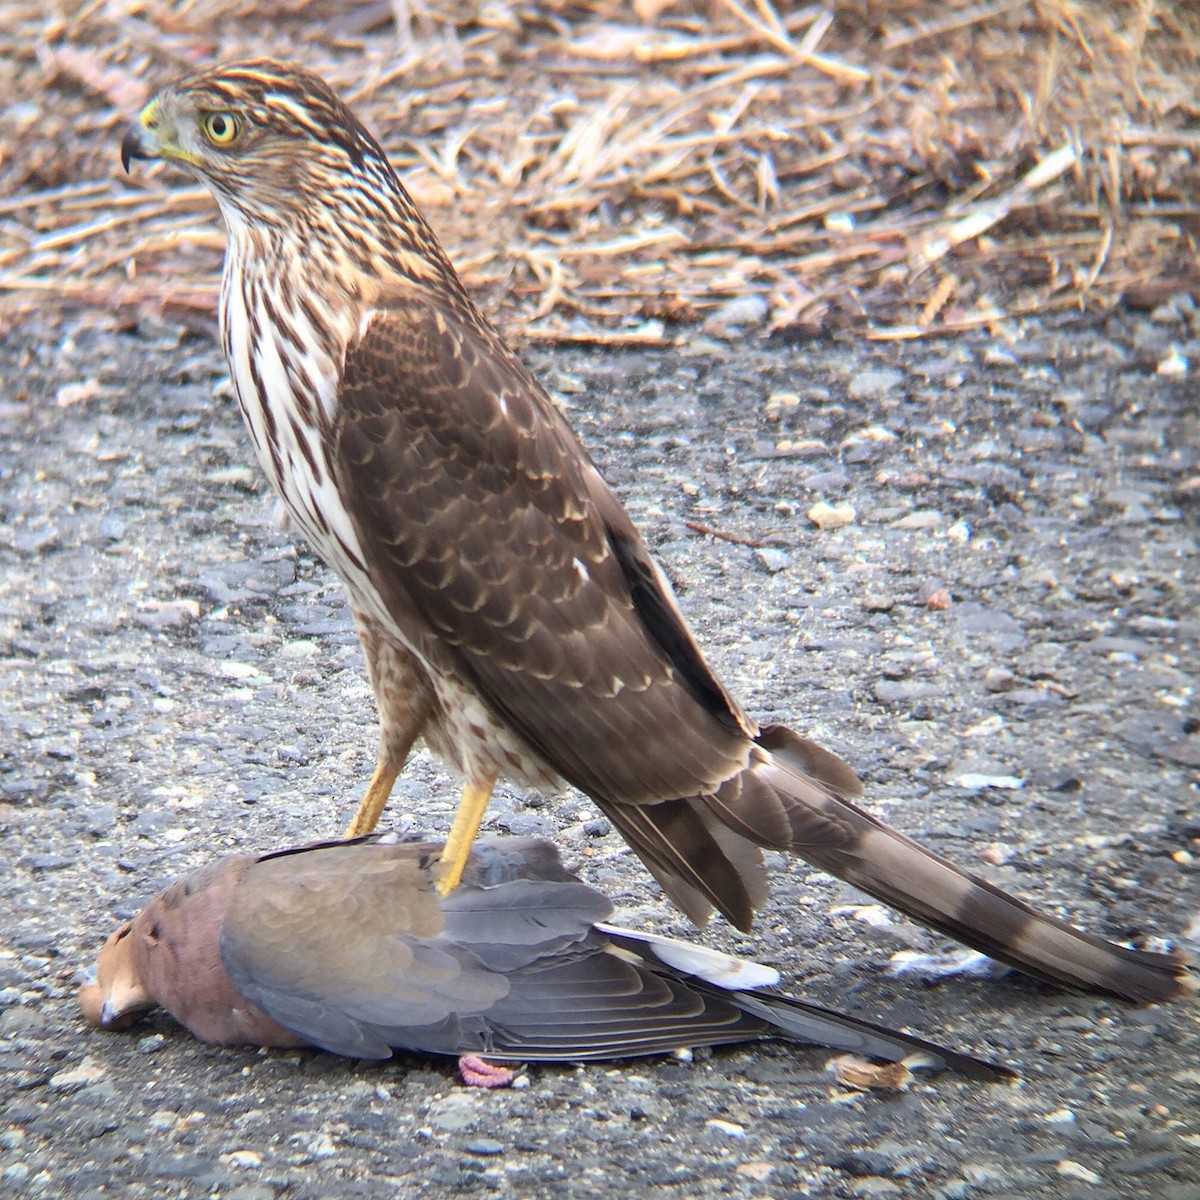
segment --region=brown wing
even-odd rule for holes
[[[339,393],[338,483],[350,509],[372,580],[394,621],[434,666],[457,673],[566,780],[599,799],[636,804],[706,793],[745,765],[752,726],[709,669],[632,523],[543,389],[495,336],[420,298],[399,297],[372,318],[362,340],[347,353]]]

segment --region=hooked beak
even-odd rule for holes
[[[193,158],[179,146],[176,140],[174,122],[160,111],[160,100],[152,100],[132,123],[122,139],[120,151],[122,166],[128,174],[133,159],[160,159],[193,162]]]
[[[128,175],[132,159],[148,159],[159,157],[162,151],[157,135],[159,124],[157,112],[157,102],[153,100],[143,108],[136,121],[132,122],[121,143],[121,161],[124,170]]]
[[[130,168],[132,159],[149,159],[156,156],[153,150],[146,145],[145,138],[146,132],[139,123],[135,122],[126,133],[121,143],[120,155],[123,168],[128,175]]]

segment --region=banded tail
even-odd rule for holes
[[[1059,985],[1107,993],[1138,1002],[1168,1000],[1196,992],[1198,984],[1185,955],[1150,952],[1121,947],[1040,912],[986,880],[956,866],[894,830],[846,798],[862,791],[856,776],[841,759],[781,725],[769,725],[760,732],[747,767],[710,795],[645,806],[604,805],[615,826],[632,844],[668,894],[694,921],[703,922],[712,906],[745,931],[767,891],[759,847],[790,852],[919,921],[1029,975]]]

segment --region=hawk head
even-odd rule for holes
[[[123,139],[120,156],[127,172],[132,158],[160,158],[189,168],[213,190],[223,207],[230,202],[249,216],[277,218],[280,211],[294,211],[305,201],[328,199],[330,190],[359,175],[395,185],[395,176],[376,140],[322,79],[294,66],[262,58],[221,65],[190,76],[164,89],[144,108]]]
[[[322,79],[298,67],[264,58],[218,65],[167,86],[147,104],[121,141],[121,160],[127,172],[134,158],[167,160],[189,169],[215,194],[231,236],[231,255],[253,268],[254,250],[243,234],[281,235],[293,251],[291,265],[306,272],[318,287],[329,269],[344,279],[355,278],[354,292],[369,290],[363,280],[384,283],[399,276],[437,281],[456,292],[460,287],[436,239],[410,200],[378,142]]]

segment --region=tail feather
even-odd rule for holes
[[[844,797],[860,790],[856,776],[842,760],[780,725],[763,728],[745,769],[707,796],[641,807],[605,806],[618,826],[668,892],[694,920],[705,917],[709,902],[741,929],[748,929],[762,889],[762,870],[755,846],[788,851],[926,924],[1025,973],[1056,984],[1105,992],[1136,1001],[1166,1000],[1198,990],[1185,957],[1128,949],[1088,934],[1038,911],[986,880],[956,866],[894,830]],[[739,856],[730,852],[735,843],[742,847]]]
[[[804,1043],[820,1045],[892,1062],[921,1060],[936,1068],[951,1067],[969,1077],[993,1082],[1016,1077],[1012,1069],[925,1041],[920,1038],[805,1001],[778,991],[778,973],[758,963],[696,945],[609,924],[596,926],[617,947],[645,961],[654,971],[683,979],[690,989],[734,1005],[747,1017],[761,1022],[761,1033]],[[741,1032],[750,1032],[743,1023]]]
[[[722,829],[717,837],[718,822],[691,798],[641,806],[600,803],[602,808],[623,838],[629,843],[673,902],[698,926],[704,925],[714,907],[743,932],[751,928],[755,909],[764,902],[767,892],[766,877],[756,839],[739,838],[732,830]]]
[[[908,1034],[904,1034],[780,994],[742,991],[730,994],[728,998],[745,1012],[758,1017],[786,1037],[805,1043],[814,1043],[887,1061],[900,1061],[915,1054],[926,1056],[937,1067],[949,1067],[968,1077],[991,1082],[1015,1077],[1016,1073],[1008,1068],[933,1044]]]

